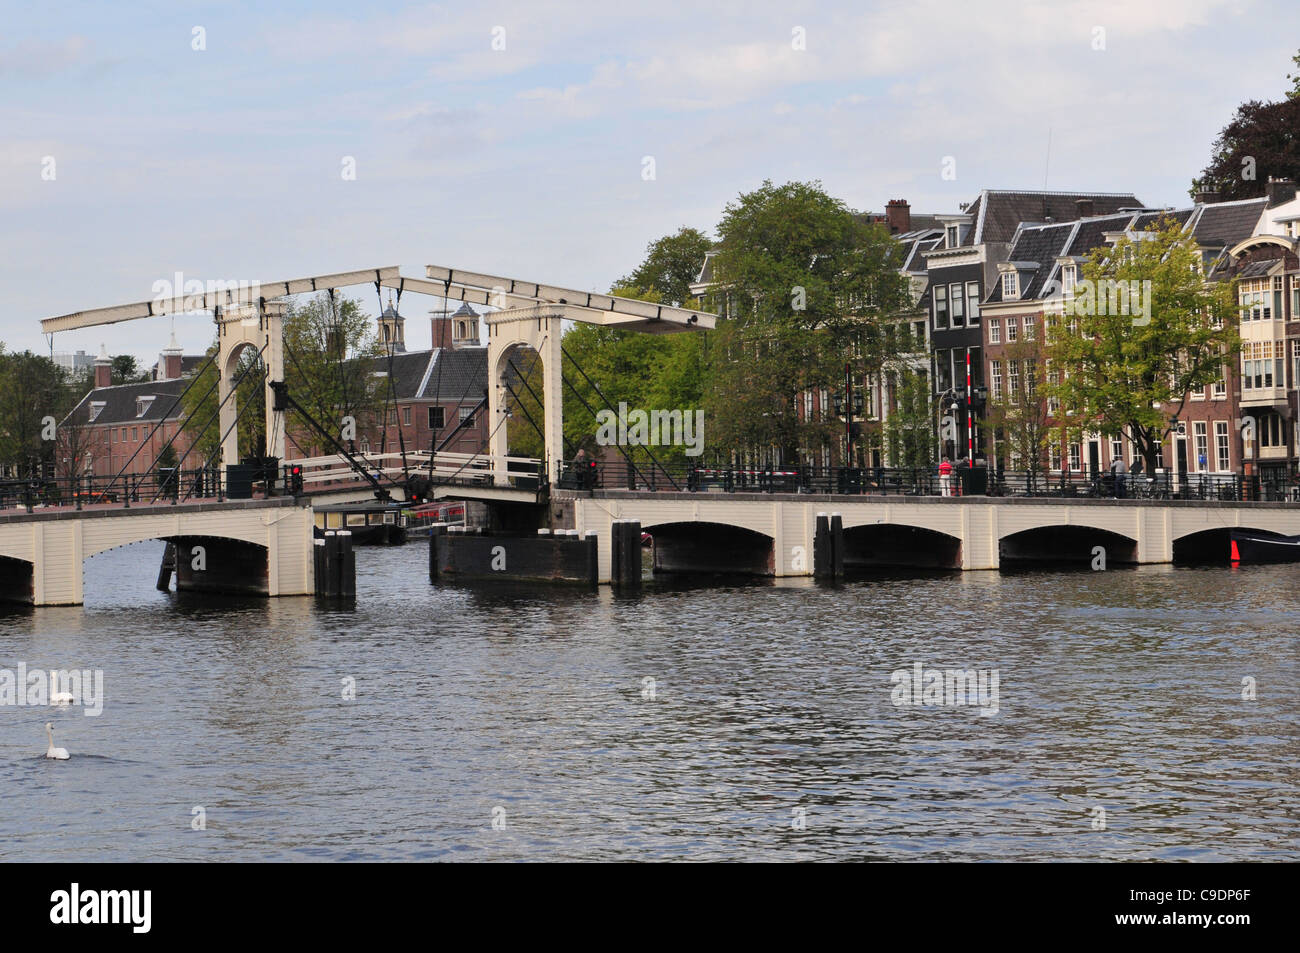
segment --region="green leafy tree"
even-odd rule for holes
[[[149,371],[141,369],[135,356],[127,354],[112,356],[111,371],[111,384],[118,385],[146,382],[152,378]]]
[[[1043,346],[1041,342],[1021,339],[1004,347],[1001,359],[1006,369],[1003,380],[1007,386],[999,397],[990,399],[986,416],[981,425],[996,443],[1000,466],[1025,470],[1034,478],[1046,472],[1046,458],[1053,431],[1053,423],[1048,412],[1045,378]],[[1010,382],[1013,378],[1018,382],[1015,392],[1010,392]],[[1017,373],[1012,374],[1011,366],[1014,362]]]
[[[56,458],[57,428],[54,439],[45,439],[49,432],[47,416],[57,422],[63,420],[71,406],[65,372],[48,358],[30,352],[6,353],[0,344],[0,465],[20,475],[54,463]]]
[[[726,206],[718,231],[721,240],[715,251],[714,273],[727,308],[713,341],[705,401],[707,416],[721,445],[734,451],[776,449],[784,460],[796,460],[800,448],[820,445],[836,423],[826,419],[804,420],[800,413],[800,395],[809,388],[836,388],[848,361],[859,376],[878,375],[892,354],[883,327],[892,316],[911,306],[907,280],[898,272],[899,248],[883,226],[869,222],[826,193],[818,182],[774,185],[770,181]]]
[[[894,403],[884,426],[885,441],[891,465],[909,468],[927,468],[935,463],[934,424],[929,378],[925,373],[915,369],[905,367],[899,370],[886,372]]]
[[[284,319],[285,375],[291,395],[325,428],[339,438],[345,416],[355,419],[357,436],[376,428],[384,411],[388,381],[374,373],[385,368],[375,363],[386,353],[376,331],[375,323],[357,301],[321,292],[302,305],[291,304]],[[290,412],[291,434],[299,434],[327,453],[334,451],[301,420],[295,420],[296,412]]]
[[[712,243],[705,234],[694,228],[682,227],[677,233],[663,237],[647,246],[646,258],[637,269],[617,282],[617,286],[625,289],[637,289],[638,293],[653,292],[659,296],[656,300],[669,304],[690,307],[690,285],[695,281]]]
[[[355,420],[357,439],[377,424],[384,405],[384,379],[375,376],[376,360],[384,353],[371,317],[364,312],[358,302],[321,292],[305,304],[289,303],[283,322],[285,379],[292,396],[314,419],[338,438],[342,437],[345,416]],[[265,364],[253,348],[245,348],[240,354],[232,378],[243,376],[235,398],[240,412],[238,428],[241,455],[263,455],[265,448]],[[206,461],[217,461],[220,443],[217,389],[212,387],[218,370],[213,362],[185,398],[183,426],[197,446],[193,453]],[[308,455],[334,451],[294,410],[286,414],[286,443],[290,453]],[[207,351],[210,357],[216,350],[215,342]]]
[[[1241,346],[1236,328],[1237,307],[1234,281],[1206,284],[1201,273],[1201,258],[1195,240],[1173,220],[1166,220],[1139,242],[1124,237],[1112,247],[1095,248],[1083,268],[1082,296],[1074,299],[1075,315],[1064,315],[1050,323],[1044,355],[1048,364],[1045,394],[1059,401],[1056,430],[1072,441],[1092,430],[1111,437],[1125,436],[1135,444],[1149,473],[1154,470],[1156,451],[1170,431],[1169,417],[1180,413],[1192,390],[1201,389],[1219,379]],[[1118,281],[1148,297],[1149,309],[1123,305],[1123,296],[1101,282]]]
[[[702,335],[693,332],[657,335],[611,329],[578,322],[564,336],[563,382],[564,456],[569,459],[581,448],[593,456],[598,450],[596,413],[607,408],[617,412],[620,401],[630,409],[693,411],[701,407],[702,377]],[[532,352],[512,356],[513,369],[524,381],[512,381],[511,414],[508,426],[510,451],[523,456],[542,456],[542,438],[537,431],[543,427],[541,365]],[[686,463],[684,446],[631,447],[623,448],[639,464],[657,460],[665,465]],[[661,301],[658,291],[615,286],[610,294],[656,302]]]

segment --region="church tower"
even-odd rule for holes
[[[386,352],[391,348],[396,353],[405,353],[404,328],[405,319],[396,311],[390,294],[389,304],[381,314],[379,321],[379,339]]]

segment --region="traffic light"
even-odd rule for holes
[[[303,475],[301,465],[291,465],[290,470],[289,488],[292,495],[300,495],[303,491]]]

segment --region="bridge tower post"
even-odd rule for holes
[[[248,346],[260,352],[267,371],[265,383],[265,420],[268,445],[266,449],[267,455],[283,459],[285,446],[284,409],[277,410],[271,384],[284,379],[283,352],[283,316],[287,307],[283,302],[261,300],[257,303],[234,306],[216,313],[219,346],[217,365],[219,369],[218,398],[220,402],[219,423],[221,436],[221,460],[224,467],[239,463],[238,429],[235,423],[238,415],[237,396],[233,392],[240,353]]]
[[[509,403],[509,393],[506,387],[511,351],[520,346],[532,348],[541,360],[542,378],[544,452],[546,471],[551,482],[555,483],[560,477],[563,453],[562,335],[563,311],[540,304],[536,307],[512,309],[488,314],[485,319],[489,330],[488,355],[489,378],[488,395],[489,453],[492,459],[493,483],[499,486],[508,485],[507,463],[508,439],[506,420]]]

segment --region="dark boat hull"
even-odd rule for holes
[[[1230,534],[1230,558],[1233,563],[1287,563],[1300,562],[1300,535],[1292,537],[1254,532],[1232,530]]]

